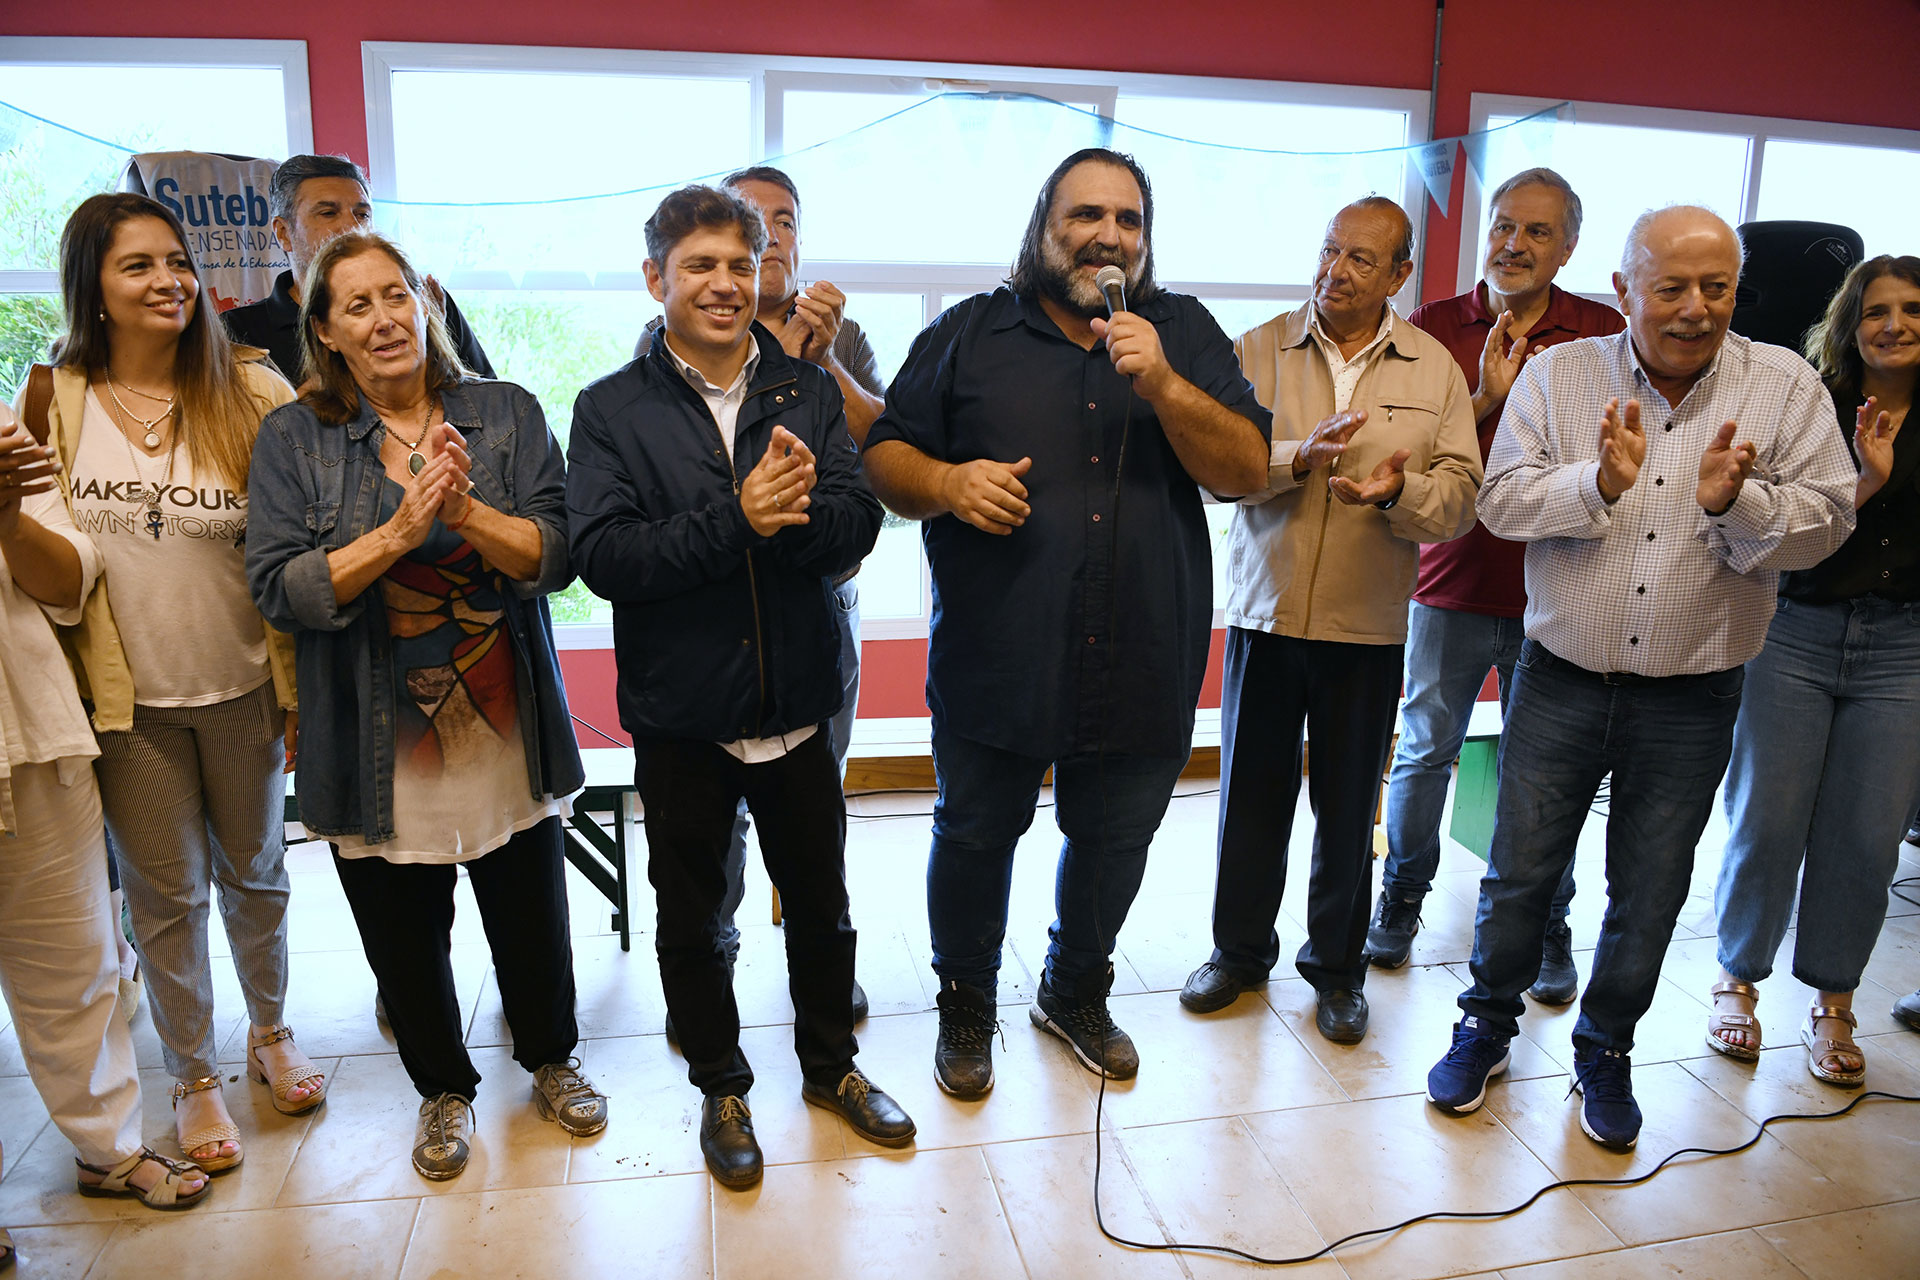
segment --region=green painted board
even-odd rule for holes
[[[1454,801],[1450,830],[1450,836],[1485,862],[1489,855],[1498,791],[1498,738],[1468,740],[1463,744],[1457,766]]]

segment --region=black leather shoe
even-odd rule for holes
[[[894,1100],[876,1087],[857,1069],[843,1077],[836,1087],[831,1088],[808,1081],[803,1081],[802,1096],[807,1103],[838,1114],[860,1135],[878,1144],[891,1147],[905,1146],[913,1140],[916,1130],[914,1123]]]
[[[1191,1012],[1202,1014],[1215,1012],[1231,1005],[1243,991],[1260,984],[1243,981],[1219,964],[1209,961],[1204,963],[1189,976],[1179,995],[1180,1006]]]
[[[750,1112],[743,1097],[728,1095],[704,1099],[701,1113],[700,1146],[709,1170],[722,1185],[732,1188],[749,1187],[760,1181],[763,1170],[763,1157],[755,1136]]]
[[[1317,991],[1316,1028],[1323,1037],[1334,1043],[1353,1044],[1362,1040],[1368,1027],[1369,1007],[1363,992],[1349,989]]]

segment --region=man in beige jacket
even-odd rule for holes
[[[1295,965],[1317,992],[1316,1026],[1329,1041],[1357,1043],[1367,1027],[1364,948],[1369,914],[1371,831],[1399,695],[1409,598],[1417,576],[1419,543],[1451,540],[1470,529],[1482,467],[1469,388],[1446,347],[1395,314],[1389,302],[1412,274],[1412,230],[1405,212],[1384,197],[1367,197],[1338,212],[1326,230],[1310,303],[1244,334],[1235,345],[1241,367],[1275,417],[1267,488],[1239,500],[1228,543],[1231,580],[1222,721],[1222,787],[1212,956],[1187,979],[1180,1002],[1194,1013],[1224,1009],[1244,989],[1264,983],[1280,954],[1277,921],[1307,729],[1314,743],[1308,789],[1317,820],[1307,910],[1308,936]]]

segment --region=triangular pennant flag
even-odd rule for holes
[[[1462,137],[1461,143],[1469,165],[1476,179],[1484,186],[1487,181],[1487,168],[1491,131],[1482,129],[1471,132]]]
[[[1448,216],[1451,184],[1455,166],[1455,147],[1458,139],[1449,138],[1433,142],[1418,148],[1415,154],[1415,161],[1431,198],[1444,217]]]

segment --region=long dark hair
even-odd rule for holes
[[[174,364],[176,392],[175,429],[197,471],[215,471],[242,492],[246,489],[253,443],[261,420],[271,405],[254,394],[241,376],[225,326],[213,317],[213,302],[203,286],[195,298],[187,324],[177,343]],[[119,226],[136,218],[155,218],[167,226],[186,256],[194,279],[200,280],[183,226],[168,207],[146,196],[129,192],[90,196],[70,215],[60,240],[60,271],[67,329],[56,345],[55,365],[91,372],[109,366],[109,331],[100,278]]]
[[[1815,365],[1841,409],[1851,409],[1859,404],[1865,371],[1857,340],[1866,287],[1878,279],[1892,275],[1920,288],[1920,257],[1881,255],[1858,263],[1851,269],[1829,303],[1825,316],[1807,331],[1803,351],[1809,362]]]
[[[1132,156],[1106,148],[1090,147],[1074,152],[1059,163],[1043,184],[1006,283],[1016,293],[1030,297],[1035,296],[1044,273],[1041,256],[1057,188],[1067,174],[1082,163],[1097,162],[1125,169],[1133,176],[1141,192],[1143,264],[1140,281],[1128,289],[1129,298],[1148,299],[1158,291],[1153,268],[1153,195],[1146,173]]]
[[[303,285],[298,324],[302,347],[305,384],[300,397],[324,423],[343,424],[359,416],[361,392],[343,356],[320,341],[315,322],[330,315],[334,298],[331,271],[343,261],[372,251],[384,254],[398,267],[410,293],[418,300],[427,325],[422,339],[426,362],[426,381],[429,392],[439,392],[473,376],[464,366],[448,332],[441,310],[403,250],[394,242],[375,231],[365,228],[346,231],[328,241],[314,257]]]

